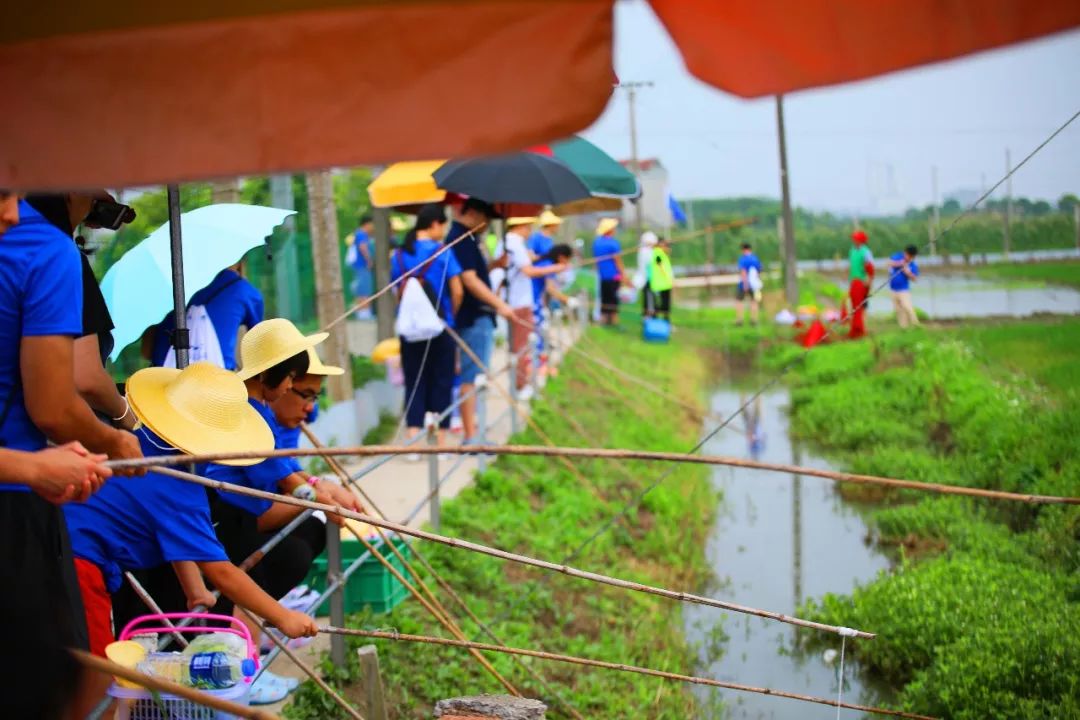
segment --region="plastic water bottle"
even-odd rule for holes
[[[152,653],[138,665],[138,669],[153,676],[169,680],[178,684],[205,689],[226,689],[232,687],[247,677],[253,676],[256,670],[255,663],[252,659],[235,657],[223,652],[209,652],[190,655],[176,653]]]

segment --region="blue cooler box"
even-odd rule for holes
[[[666,320],[658,318],[648,318],[644,320],[643,331],[643,337],[646,342],[666,343],[670,340],[671,327],[670,322]]]

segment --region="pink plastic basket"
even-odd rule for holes
[[[117,720],[234,720],[236,716],[197,704],[183,698],[165,693],[158,693],[156,698],[150,691],[139,689],[128,689],[113,683],[108,694],[117,699]],[[258,665],[259,655],[247,627],[232,617],[208,613],[167,613],[142,616],[134,619],[124,627],[119,636],[119,640],[128,640],[140,635],[177,632],[187,634],[222,632],[238,635],[246,641],[249,656]],[[250,678],[228,689],[203,691],[211,695],[246,706],[250,687]],[[190,619],[230,623],[228,627],[210,627],[188,626],[170,629],[163,621]],[[157,625],[144,625],[157,621]]]

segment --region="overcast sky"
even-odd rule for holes
[[[1006,147],[1011,149],[1014,164],[1080,108],[1080,33],[1076,31],[1030,43],[848,85],[797,93],[784,98],[793,200],[804,207],[858,212],[895,211],[913,204],[928,204],[931,198],[931,166],[937,165],[941,194],[993,184],[1004,174]],[[677,197],[779,195],[774,100],[746,101],[711,88],[691,77],[661,24],[644,1],[628,0],[616,4],[616,68],[621,81],[654,81],[655,87],[638,92],[639,154],[643,157],[657,157],[669,169],[672,189]],[[1055,200],[1064,192],[1080,193],[1080,118],[1014,177],[1014,194]],[[584,135],[618,158],[629,156],[629,128],[626,96],[619,90],[602,116]]]

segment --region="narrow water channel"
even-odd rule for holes
[[[793,613],[801,601],[830,592],[846,593],[888,567],[888,560],[868,542],[868,529],[857,511],[840,498],[828,480],[718,466],[711,479],[723,496],[705,552],[716,577],[715,595],[726,600],[783,613]],[[795,630],[791,625],[689,604],[683,609],[687,638],[698,647],[698,671],[709,677],[756,686],[835,698],[838,688],[838,659],[823,650],[793,653]],[[790,441],[785,407],[788,401],[786,390],[775,390],[760,397],[733,425],[740,429],[722,432],[705,446],[702,452],[827,468],[829,464]],[[836,709],[756,694],[696,688],[704,708],[713,707],[717,692],[725,708],[722,717],[777,720],[836,717]],[[871,701],[884,695],[885,689],[865,686],[849,664],[845,669],[844,697],[856,701]],[[723,388],[712,397],[712,409],[724,416],[744,402],[749,394]],[[844,710],[840,717],[857,718],[861,714]],[[841,649],[838,637],[828,645]]]

